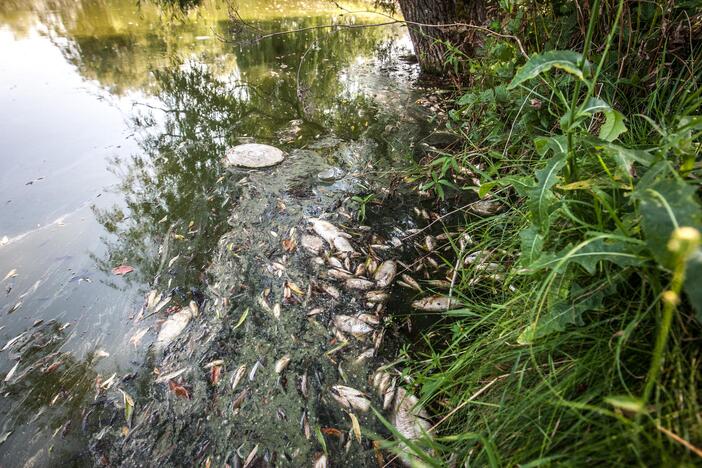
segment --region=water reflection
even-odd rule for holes
[[[398,30],[372,29],[335,32],[315,30],[252,42],[253,32],[236,28],[229,19],[230,8],[224,2],[179,0],[185,11],[164,7],[166,0],[5,0],[0,3],[0,28],[11,31],[15,38],[47,38],[87,85],[81,92],[96,101],[109,100],[123,114],[134,150],[119,151],[105,164],[117,180],[109,205],[94,204],[91,210],[102,229],[73,223],[62,235],[50,230],[34,235],[12,262],[33,264],[37,275],[44,270],[38,303],[26,303],[27,316],[5,318],[7,339],[27,333],[3,353],[1,365],[4,376],[19,362],[15,375],[3,384],[3,400],[0,415],[0,464],[89,463],[83,431],[96,390],[96,383],[117,372],[116,383],[130,374],[130,368],[143,362],[126,353],[135,326],[142,330],[152,322],[133,325],[126,319],[136,316],[130,294],[141,296],[152,287],[174,296],[174,303],[202,302],[207,268],[220,235],[233,228],[226,222],[239,191],[235,179],[219,163],[227,147],[248,139],[276,144],[286,149],[303,148],[327,136],[349,140],[371,135],[394,117],[385,103],[379,103],[368,88],[373,77],[366,66],[381,47],[387,49]],[[261,31],[302,28],[329,23],[331,13],[339,13],[330,1],[239,1],[237,11],[245,21]],[[58,142],[70,154],[75,144],[70,138],[96,129],[87,126],[68,131]],[[128,263],[136,270],[123,280],[110,275],[113,266]],[[37,261],[39,248],[57,263],[49,267]],[[112,355],[98,360],[95,345],[100,340]],[[344,16],[336,21],[369,21],[373,18]],[[110,136],[126,131],[122,128],[101,129]],[[66,268],[55,259],[79,259]],[[78,204],[80,208],[94,200],[92,193]],[[103,247],[92,249],[96,238],[101,236]],[[395,85],[391,77],[377,88]],[[113,290],[112,296],[96,285],[105,285]],[[80,323],[80,332],[64,325]],[[217,36],[233,37],[231,42],[220,41]],[[68,172],[80,172],[82,167],[73,165]],[[86,247],[93,252],[87,260]]]

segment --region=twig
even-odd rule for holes
[[[380,23],[360,24],[329,24],[275,32],[262,35],[256,38],[256,42],[272,37],[294,33],[325,29],[357,29],[386,26],[400,24],[420,27],[445,29],[456,28],[460,27],[478,30],[486,34],[515,41],[522,55],[528,59],[529,57],[520,40],[517,36],[497,32],[485,27],[461,22],[437,24],[432,24],[396,19],[382,13],[376,12],[374,13],[386,17],[393,19],[390,21]]]
[[[702,450],[699,448],[691,444],[691,443],[677,435],[671,431],[665,428],[660,425],[656,425],[657,429],[675,441],[679,443],[685,447],[699,457],[702,458]]]

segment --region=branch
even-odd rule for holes
[[[378,23],[362,24],[329,24],[275,32],[261,35],[256,38],[253,42],[258,42],[264,39],[284,35],[315,30],[330,29],[357,29],[386,26],[400,24],[407,26],[413,26],[429,28],[449,29],[454,28],[465,28],[478,30],[486,34],[515,41],[522,55],[528,59],[529,57],[520,39],[516,36],[497,32],[485,27],[461,22],[438,24],[431,24],[397,19],[389,15],[380,12],[366,11],[362,11],[361,13],[371,13],[391,19],[391,21]],[[255,29],[246,23],[242,22],[246,26]],[[349,13],[360,13],[346,10],[345,10]],[[219,37],[227,42],[233,42]]]

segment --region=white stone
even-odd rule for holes
[[[226,162],[228,165],[249,168],[261,168],[273,166],[281,163],[284,159],[284,153],[279,149],[269,145],[250,143],[235,146],[227,150],[226,155]]]

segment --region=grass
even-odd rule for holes
[[[507,42],[487,40],[482,56],[471,59],[472,86],[457,98],[449,127],[465,137],[463,154],[441,154],[415,169],[419,185],[450,205],[477,195],[500,201],[506,209],[494,216],[478,217],[466,213],[464,223],[445,230],[469,235],[474,244],[459,249],[457,242],[441,273],[451,276],[457,263],[455,294],[463,301],[463,309],[446,312],[437,325],[425,331],[423,345],[404,350],[406,372],[413,377],[415,388],[439,424],[424,444],[435,451],[437,464],[521,466],[623,464],[680,466],[702,464],[702,400],[699,394],[702,351],[701,303],[694,284],[702,275],[698,234],[702,224],[699,193],[702,90],[700,86],[701,43],[692,37],[684,44],[665,35],[664,27],[699,22],[699,8],[652,9],[622,0],[578,4],[586,23],[549,9],[550,4],[534,2],[537,6],[513,6],[502,20],[523,18],[515,30],[529,47],[530,59],[526,64]],[[562,61],[558,69],[538,69],[543,44],[584,54],[552,53],[549,58]],[[455,260],[478,252],[500,267],[497,278],[475,262],[467,264]],[[555,26],[549,33],[528,18],[541,15]],[[479,187],[464,179],[466,168],[480,179]],[[585,59],[593,72],[578,79],[577,72],[587,70]],[[691,227],[692,238],[682,238],[684,225]],[[647,50],[647,59],[635,51]],[[600,110],[589,111],[594,101]],[[670,243],[678,235],[682,244]],[[648,2],[659,8],[664,2]]]

